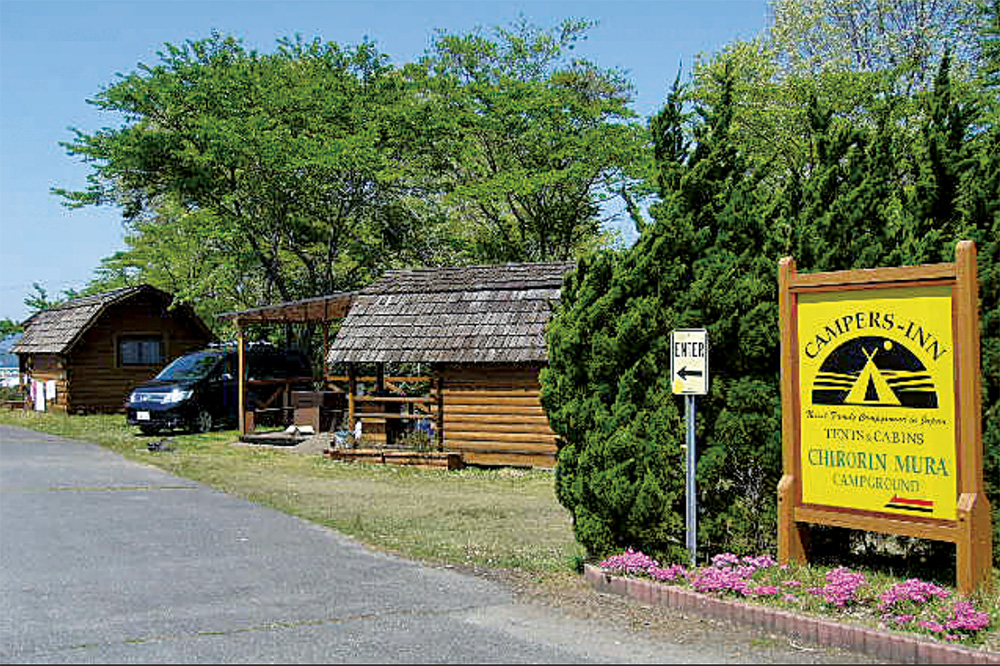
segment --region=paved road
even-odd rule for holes
[[[125,459],[96,445],[0,426],[0,663],[648,663],[756,663],[761,655],[720,645],[681,645],[637,633],[626,636],[546,606],[517,602],[503,585],[449,570],[434,568],[376,553],[338,533]]]

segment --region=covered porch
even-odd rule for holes
[[[355,300],[356,292],[341,292],[324,296],[219,314],[220,318],[232,321],[236,330],[238,369],[238,427],[241,438],[251,439],[264,417],[277,415],[284,425],[311,426],[316,434],[340,427],[353,431],[360,420],[365,441],[381,446],[405,445],[402,435],[417,425],[426,426],[428,443],[441,449],[443,429],[438,421],[441,410],[437,407],[441,395],[432,376],[421,374],[386,375],[386,363],[349,363],[331,366],[326,363],[331,343],[331,328],[346,316]],[[253,326],[301,325],[316,323],[322,328],[322,370],[313,377],[278,380],[249,379],[247,375],[246,351],[249,344],[248,329]],[[248,398],[250,388],[265,386],[278,389],[267,403],[251,404]],[[294,390],[293,386],[306,378],[312,386],[310,391]],[[258,433],[256,437],[265,439],[275,433]]]
[[[286,425],[299,423],[313,425],[316,432],[329,421],[330,413],[343,398],[344,390],[328,382],[324,369],[310,377],[290,377],[281,380],[265,379],[249,379],[247,373],[248,329],[252,326],[295,325],[318,324],[322,331],[322,359],[329,351],[331,325],[345,317],[353,301],[356,292],[339,292],[323,296],[219,314],[219,318],[232,321],[236,330],[238,391],[238,427],[241,437],[251,435],[264,417],[277,415],[279,421]],[[266,403],[250,404],[248,398],[251,387],[264,387],[277,389]],[[311,389],[307,391],[292,389],[307,382]]]

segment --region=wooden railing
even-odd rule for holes
[[[371,375],[326,375],[323,384],[347,391],[348,397],[348,425],[352,428],[358,419],[367,420],[375,429],[374,435],[388,438],[389,431],[394,429],[390,424],[408,421],[433,420],[440,441],[441,434],[440,399],[436,378],[422,375],[375,376]],[[429,392],[418,395],[408,394],[406,384],[429,384]],[[383,391],[375,395],[369,392],[359,392],[356,388],[365,383],[367,388],[374,386],[376,392],[380,386]],[[395,412],[388,408],[394,404],[408,411]]]
[[[259,387],[276,386],[281,387],[263,402],[257,401],[253,404],[244,405],[245,425],[246,432],[253,432],[256,424],[261,416],[278,413],[281,421],[286,425],[291,422],[294,408],[291,404],[291,396],[292,386],[307,384],[311,386],[316,379],[312,377],[298,377],[282,379],[258,379],[246,381],[247,391],[247,403],[251,402],[249,387]],[[274,404],[280,400],[280,404]]]

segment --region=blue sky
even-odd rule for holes
[[[85,101],[140,63],[155,64],[162,45],[207,37],[213,29],[242,39],[247,47],[270,52],[279,38],[296,34],[349,45],[370,39],[397,64],[416,60],[428,46],[437,28],[462,32],[508,24],[522,14],[531,22],[548,29],[566,18],[586,18],[600,23],[576,52],[603,67],[624,69],[637,88],[634,109],[644,118],[655,112],[682,64],[685,72],[698,54],[714,52],[730,41],[752,38],[769,27],[768,0],[523,1],[337,0],[282,1],[262,0],[0,0],[0,317],[21,320],[30,313],[23,303],[36,281],[54,298],[66,289],[83,289],[104,257],[124,248],[121,211],[112,207],[69,210],[49,191],[53,187],[83,189],[90,168],[67,155],[58,142],[72,140],[71,126],[89,132],[119,123],[116,118],[96,110]]]

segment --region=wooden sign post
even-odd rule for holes
[[[807,562],[809,524],[821,524],[956,543],[958,590],[965,594],[991,585],[992,559],[991,511],[983,486],[980,365],[975,245],[968,240],[957,244],[955,263],[831,272],[798,275],[792,258],[782,259],[779,266],[781,345],[783,475],[778,487],[779,561]]]

